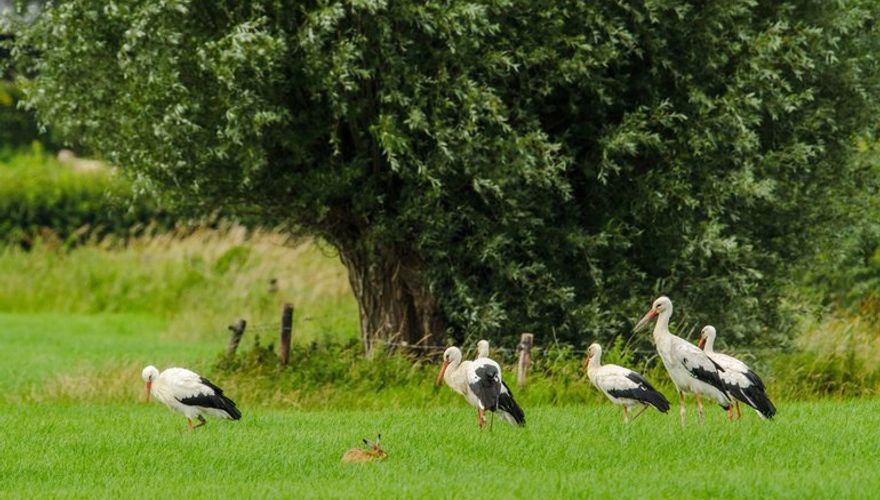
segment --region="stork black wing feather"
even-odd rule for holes
[[[714,387],[726,395],[728,393],[727,389],[720,377],[717,371],[711,371],[699,366],[690,366],[684,361],[682,361],[682,365],[694,378]],[[713,360],[712,362],[714,366],[718,366]]]
[[[212,383],[204,378],[200,378],[201,383],[214,391],[214,394],[201,393],[184,398],[177,398],[182,404],[190,406],[196,406],[206,408],[212,408],[223,411],[233,420],[237,420],[241,418],[241,412],[238,410],[234,401],[224,395],[222,389]]]
[[[486,410],[494,411],[498,408],[499,398],[501,390],[500,378],[496,367],[491,365],[484,365],[479,367],[475,371],[478,381],[468,384],[470,388],[480,401],[483,406]]]
[[[216,395],[223,395],[223,390],[204,377],[200,377],[200,382],[204,385],[212,389]]]
[[[663,394],[658,391],[643,377],[638,373],[630,371],[627,375],[628,379],[638,386],[630,389],[613,389],[606,392],[616,398],[635,400],[645,404],[649,404],[653,406],[662,413],[669,412],[670,404]]]
[[[758,411],[764,418],[772,419],[777,410],[767,395],[763,384],[758,376],[753,371],[748,371],[743,374],[749,380],[750,384],[744,387],[736,384],[728,384],[728,392],[736,399]]]
[[[514,399],[512,392],[509,389],[505,382],[502,381],[502,389],[499,396],[498,409],[499,411],[503,411],[509,414],[519,426],[524,427],[525,425],[525,416],[523,410],[518,405]]]

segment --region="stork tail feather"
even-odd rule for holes
[[[655,390],[653,391],[647,391],[644,398],[645,402],[649,403],[662,413],[667,413],[670,408],[670,404],[664,395]]]
[[[511,393],[507,392],[502,392],[499,397],[498,409],[506,413],[507,415],[502,414],[503,419],[508,415],[513,419],[512,423],[522,427],[525,427],[525,416],[523,411],[514,400]]]

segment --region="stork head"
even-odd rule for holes
[[[435,383],[439,385],[443,379],[444,376],[447,369],[450,365],[457,366],[461,362],[462,354],[459,348],[453,346],[448,348],[444,353],[442,366]]]
[[[653,319],[664,313],[667,317],[672,315],[672,302],[667,296],[661,296],[654,301],[652,307],[634,327],[634,331],[639,331]]]
[[[477,358],[489,358],[489,342],[484,339],[477,342]]]
[[[701,331],[700,335],[699,344],[698,344],[701,349],[705,349],[707,345],[710,351],[712,349],[716,335],[716,329],[710,325],[705,325]]]
[[[597,343],[592,343],[588,348],[586,357],[583,362],[584,370],[588,367],[590,362],[595,358],[597,361],[601,359],[602,350],[600,345]]]
[[[151,391],[152,385],[154,381],[158,378],[159,372],[157,368],[153,365],[149,365],[143,369],[142,374],[142,378],[145,383],[146,402],[150,402]]]

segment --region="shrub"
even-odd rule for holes
[[[22,109],[17,105],[22,96],[21,90],[13,83],[0,79],[0,148],[17,148],[26,146],[37,140],[54,143],[48,134],[41,134],[35,118],[31,112]]]
[[[0,156],[0,237],[8,243],[15,243],[30,247],[36,235],[52,234],[65,243],[75,244],[89,237],[100,238],[109,235],[125,237],[150,225],[161,228],[168,228],[174,223],[171,215],[163,210],[151,199],[134,197],[131,183],[108,168],[85,172],[75,171],[43,153],[39,143],[35,143],[30,152],[7,153]]]

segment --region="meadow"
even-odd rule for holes
[[[752,497],[860,497],[880,486],[872,461],[880,404],[876,398],[878,349],[871,321],[839,315],[802,317],[796,351],[751,359],[764,375],[781,411],[773,422],[765,422],[749,411],[740,422],[728,423],[723,412],[710,406],[705,425],[699,425],[691,402],[686,429],[679,428],[676,405],[665,417],[653,411],[626,427],[619,411],[590,386],[577,356],[565,347],[544,350],[536,358],[528,390],[516,392],[529,421],[523,430],[496,421],[492,432],[478,432],[474,414],[453,391],[432,384],[438,365],[435,355],[422,359],[381,353],[364,359],[358,345],[357,308],[338,257],[318,241],[291,239],[271,230],[249,231],[233,225],[190,227],[120,239],[110,236],[74,244],[44,235],[26,249],[16,245],[0,246],[0,424],[4,428],[0,458],[0,497],[17,497],[30,492],[49,497],[261,496],[316,497],[481,495],[489,498],[542,496],[657,497],[699,496]],[[144,405],[140,370],[147,364],[190,367],[216,381],[237,401],[245,416],[239,422],[213,422],[191,434],[185,433],[185,420],[156,403]],[[273,352],[281,303],[296,304],[291,367],[278,371]],[[381,431],[390,459],[371,465],[340,465],[342,452]],[[673,391],[659,364],[610,345],[605,359],[636,365],[674,401]],[[251,323],[236,357],[225,359],[226,326],[241,316]],[[511,380],[513,355],[496,352]]]
[[[4,445],[0,460],[0,496],[17,497],[29,493],[44,497],[207,498],[230,497],[419,497],[548,498],[552,497],[655,498],[705,497],[742,498],[865,498],[880,489],[875,460],[880,403],[872,401],[785,403],[776,422],[763,422],[750,412],[741,422],[728,423],[722,411],[711,411],[702,427],[693,419],[681,430],[676,415],[647,414],[626,428],[612,406],[528,407],[529,426],[522,430],[496,422],[492,431],[478,432],[473,413],[461,405],[445,408],[373,411],[304,411],[244,407],[244,418],[237,422],[210,422],[206,428],[186,434],[184,420],[158,405],[146,405],[133,400],[126,404],[47,404],[7,407],[0,413]],[[377,464],[341,465],[342,452],[380,431],[389,458]]]
[[[527,498],[864,498],[878,495],[877,446],[880,436],[880,145],[875,124],[879,109],[878,2],[805,2],[797,7],[760,2],[614,2],[244,2],[151,2],[148,6],[69,0],[60,3],[27,1],[0,11],[0,498],[436,497]],[[677,303],[671,330],[690,341],[707,321],[720,329],[716,350],[742,358],[760,373],[779,412],[766,422],[747,409],[739,422],[712,404],[700,423],[691,399],[686,424],[679,424],[677,395],[648,332],[632,333],[633,322],[660,293]],[[455,392],[434,383],[443,349],[455,342],[469,359],[485,337],[526,415],[525,429],[494,421],[491,430],[478,430],[475,412]],[[187,432],[186,419],[145,398],[142,368],[189,367],[225,389],[244,416]],[[635,368],[674,404],[667,416],[651,410],[632,424],[589,383],[581,356],[596,339],[603,342],[603,361]],[[389,457],[381,463],[340,464],[344,451],[379,433]],[[524,331],[536,334],[527,386],[513,383],[517,343]],[[294,306],[290,364],[278,364],[279,315]],[[242,318],[249,324],[237,353],[227,353],[228,326]],[[713,371],[699,352],[683,363],[691,373]]]
[[[576,357],[544,362],[527,391],[517,393],[529,420],[523,430],[496,421],[492,432],[478,432],[474,413],[448,389],[432,386],[437,363],[398,356],[331,362],[347,352],[317,347],[356,336],[336,260],[308,242],[292,250],[288,259],[272,259],[253,251],[231,250],[252,244],[233,232],[224,235],[203,233],[117,248],[86,246],[63,252],[6,248],[0,255],[4,281],[17,287],[0,293],[0,350],[5,356],[0,368],[0,425],[4,429],[0,459],[0,497],[18,497],[30,491],[46,497],[125,497],[186,496],[198,498],[239,496],[336,497],[380,496],[449,497],[475,493],[489,498],[545,496],[650,497],[709,496],[783,498],[808,497],[857,498],[880,487],[872,459],[880,423],[880,401],[869,398],[779,402],[780,412],[773,422],[762,421],[749,410],[741,422],[727,423],[724,412],[710,406],[705,425],[698,425],[692,403],[686,428],[680,429],[675,405],[668,416],[652,412],[624,427],[619,409],[607,403],[589,386]],[[276,332],[246,334],[234,369],[220,355],[228,333],[223,327],[235,307],[264,314],[268,322],[277,311],[277,297],[263,296],[263,278],[281,269],[306,272],[283,282],[284,294],[297,297],[307,311],[334,296],[343,307],[317,310],[333,320],[318,320],[304,312],[295,326],[294,366],[279,375],[273,365],[249,365],[271,348],[253,345],[257,334],[266,345]],[[239,422],[214,421],[192,434],[185,433],[185,420],[156,403],[144,404],[140,369],[146,364],[189,366],[211,377],[239,402],[245,417]],[[340,465],[342,452],[379,432],[390,456],[385,462],[366,465]],[[149,298],[126,283],[147,282],[150,275],[166,277]],[[243,255],[229,274],[217,270],[217,263],[232,251]],[[236,272],[238,285],[258,291],[251,294],[221,294]],[[336,325],[349,325],[342,336],[327,335]],[[91,292],[73,285],[88,275]],[[771,382],[771,393],[784,393],[784,388]],[[202,315],[201,328],[189,328]],[[25,280],[40,271],[42,280]],[[658,385],[673,395],[662,378]]]

